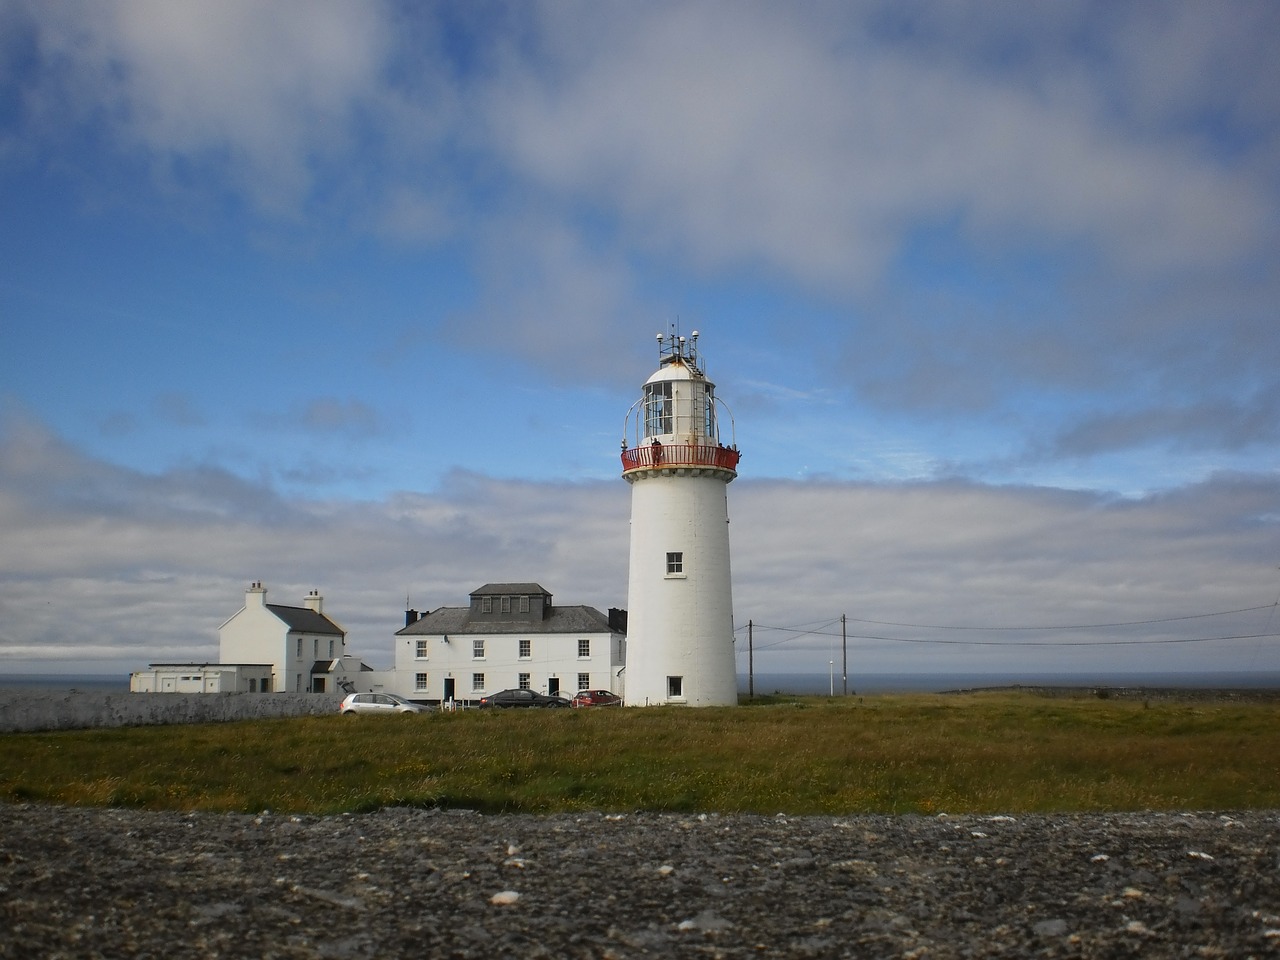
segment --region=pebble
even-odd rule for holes
[[[993,816],[797,816],[624,814],[489,815],[403,808],[334,817],[173,813],[18,804],[0,808],[0,957],[162,956],[169,960],[190,958],[425,957],[490,960],[495,956],[594,958],[916,957],[937,960],[990,957],[1265,957],[1280,951],[1280,815],[1277,811]]]

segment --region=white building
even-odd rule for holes
[[[405,627],[396,633],[395,670],[400,695],[418,700],[469,701],[503,689],[520,688],[569,696],[582,689],[607,689],[624,696],[625,612],[611,610],[608,616],[589,606],[555,606],[550,593],[537,583],[489,583],[470,593],[469,607],[443,607],[420,616],[408,610]]]
[[[318,591],[310,591],[302,607],[266,603],[267,589],[258,580],[247,588],[244,606],[219,627],[220,659],[223,663],[269,663],[271,667],[270,690],[286,692],[336,692],[357,687],[358,674],[366,669],[359,660],[346,654],[346,630],[323,612],[323,599]]]
[[[726,447],[720,441],[714,384],[705,377],[697,351],[697,331],[691,337],[659,335],[659,369],[644,383],[643,394],[627,415],[623,438],[622,475],[632,490],[628,601],[627,705],[731,705],[737,703],[728,523],[727,486],[735,477],[739,454],[733,438]]]
[[[180,663],[170,664],[152,663],[147,670],[134,672],[130,677],[130,691],[136,693],[246,693],[269,692],[271,688],[272,664],[210,664]]]

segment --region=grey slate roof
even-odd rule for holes
[[[523,583],[488,583],[471,592],[470,596],[499,595],[541,595],[552,596],[549,592],[539,584],[531,582]]]
[[[424,615],[414,623],[398,631],[396,636],[457,634],[573,634],[610,632],[608,617],[592,607],[583,605],[553,606],[549,617],[539,620],[514,620],[506,621],[487,619],[472,621],[470,607],[443,607]]]
[[[287,606],[274,604],[266,604],[266,608],[284,622],[290,630],[309,633],[343,635],[344,631],[327,617],[308,608]]]

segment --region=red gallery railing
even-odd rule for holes
[[[740,458],[739,450],[718,445],[688,444],[671,443],[667,444],[652,443],[621,451],[623,473],[637,469],[650,469],[666,467],[712,467],[735,471]]]

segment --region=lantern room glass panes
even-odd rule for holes
[[[662,381],[645,385],[645,437],[673,433],[672,388],[672,381]]]

